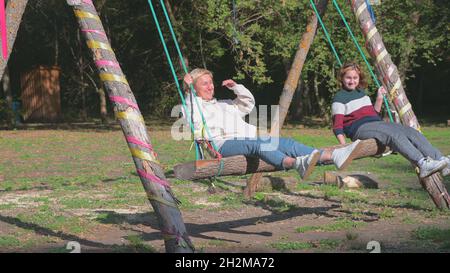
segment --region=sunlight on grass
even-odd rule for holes
[[[26,131],[7,132],[10,137],[0,139],[0,150],[6,155],[0,159],[0,211],[27,228],[19,228],[20,234],[1,234],[0,247],[18,249],[54,243],[60,238],[38,234],[34,230],[42,230],[48,233],[63,233],[74,235],[86,234],[107,224],[113,227],[124,227],[124,214],[103,211],[111,210],[152,211],[123,135],[120,131],[30,130]],[[322,184],[324,171],[336,171],[334,165],[318,166],[307,181],[301,181],[297,173],[293,171],[269,173],[271,177],[291,182],[290,190],[264,188],[249,200],[244,199],[242,192],[249,175],[222,177],[214,182],[216,191],[213,195],[208,190],[212,183],[208,181],[184,181],[173,178],[173,166],[196,158],[193,151],[189,151],[190,141],[172,141],[167,127],[158,127],[161,131],[155,132],[152,141],[175,196],[181,201],[180,210],[191,214],[230,211],[248,208],[286,215],[303,210],[303,205],[322,206],[324,202],[337,204],[340,211],[337,220],[324,225],[301,226],[296,229],[297,233],[346,231],[350,234],[359,228],[371,224],[367,219],[376,221],[380,219],[411,225],[427,221],[431,223],[450,220],[450,212],[437,210],[427,193],[422,189],[410,163],[399,154],[380,158],[366,158],[354,161],[346,171],[358,171],[371,172],[380,182],[380,189],[348,189]],[[336,139],[328,128],[310,130],[306,133],[300,129],[284,130],[282,134],[315,147],[322,147],[336,144]],[[275,242],[268,247],[280,250],[336,250],[342,243],[338,240],[319,240],[311,242]],[[449,128],[424,127],[424,134],[445,154],[450,154],[450,132]],[[448,230],[421,229],[414,232],[415,240],[437,242],[442,247],[450,244],[445,234]],[[126,238],[130,245],[114,247],[117,252],[155,252],[139,235]],[[205,246],[224,248],[228,245],[219,240],[210,240]],[[450,188],[450,176],[444,182]],[[337,213],[335,208],[329,213]],[[404,210],[408,210],[408,214],[403,214]]]
[[[308,231],[323,232],[332,232],[336,231],[347,230],[364,226],[367,224],[363,222],[354,221],[347,219],[340,219],[338,220],[337,220],[332,223],[320,226],[304,226],[296,228],[296,232],[301,233],[310,232]]]

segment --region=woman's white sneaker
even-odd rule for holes
[[[447,165],[441,172],[441,173],[444,177],[450,175],[450,156],[445,156],[442,158],[447,164]]]
[[[337,169],[341,170],[346,168],[349,165],[360,150],[362,148],[362,144],[361,140],[356,140],[356,141],[349,145],[345,147],[336,149],[332,152],[332,159]]]
[[[442,170],[447,167],[447,162],[444,160],[434,160],[428,157],[426,157],[419,162],[419,177],[422,178],[429,176],[434,173]]]

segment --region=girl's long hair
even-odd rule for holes
[[[341,88],[344,88],[343,81],[343,79],[346,73],[351,70],[355,70],[358,73],[359,77],[359,83],[358,88],[361,89],[366,89],[368,85],[364,71],[362,71],[359,65],[355,62],[348,62],[341,67],[338,78],[341,85]]]

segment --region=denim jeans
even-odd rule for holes
[[[260,137],[258,138],[254,138],[234,139],[225,141],[219,151],[224,157],[239,155],[250,156],[257,157],[281,170],[284,169],[283,164],[282,164],[285,157],[296,157],[310,154],[315,149],[295,141],[292,139],[286,138]]]

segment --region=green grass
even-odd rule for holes
[[[298,241],[290,242],[278,242],[270,244],[271,247],[281,251],[298,250],[304,250],[313,249],[329,251],[336,250],[341,244],[341,240],[333,239],[322,239],[322,240],[310,242],[296,242]]]
[[[17,247],[21,245],[21,243],[15,236],[9,235],[3,235],[5,236],[0,236],[0,248],[6,248],[13,247]]]
[[[299,227],[294,230],[299,233],[303,233],[312,231],[319,232],[331,232],[344,230],[348,230],[364,226],[367,223],[354,221],[347,219],[340,219],[332,223],[320,226],[305,226]]]
[[[125,239],[129,242],[129,246],[133,252],[156,253],[154,252],[157,252],[151,245],[147,244],[143,241],[142,237],[138,235],[130,235],[125,237]]]
[[[313,244],[312,244],[308,242],[278,242],[270,245],[271,247],[282,251],[291,250],[301,250],[310,249],[314,247]]]
[[[443,243],[450,243],[450,229],[441,229],[433,227],[421,227],[413,231],[413,233],[414,237],[420,240],[429,240],[434,242]]]
[[[52,244],[60,239],[56,236],[45,236],[35,233],[35,229],[44,228],[53,232],[81,236],[100,229],[106,225],[122,229],[125,215],[106,212],[93,212],[111,209],[136,209],[152,211],[121,131],[69,130],[30,130],[26,131],[2,132],[0,139],[0,149],[4,155],[0,160],[0,201],[5,195],[18,197],[0,204],[1,215],[16,219],[31,227],[16,226],[18,233],[0,234],[0,246],[16,249]],[[310,198],[320,204],[321,200],[337,203],[345,212],[340,213],[338,220],[328,224],[299,227],[297,232],[330,232],[344,230],[348,233],[364,225],[369,213],[375,218],[386,219],[408,225],[419,223],[424,219],[429,222],[450,220],[450,212],[437,210],[426,192],[421,188],[416,176],[408,161],[398,154],[379,159],[369,158],[354,161],[347,171],[367,171],[373,173],[381,182],[381,189],[365,189],[349,190],[315,183],[322,181],[324,170],[335,170],[334,166],[318,166],[309,179],[296,184],[293,191],[300,192],[298,198]],[[215,211],[244,209],[248,206],[254,206],[272,213],[288,213],[304,209],[285,198],[289,192],[266,189],[255,194],[253,199],[245,200],[241,192],[243,183],[250,175],[223,177],[214,182],[218,191],[214,194],[208,193],[209,181],[184,181],[168,178],[175,196],[183,203],[179,206],[182,212],[201,213],[205,210]],[[189,141],[171,141],[169,127],[158,126],[158,130],[149,130],[152,141],[165,173],[171,175],[173,165],[193,160],[195,155],[188,150],[190,145]],[[329,129],[319,129],[310,134],[297,130],[284,130],[282,134],[313,146],[322,147],[337,143]],[[450,154],[450,128],[425,127],[423,131],[430,141],[445,154]],[[313,242],[281,242],[271,246],[280,249],[331,249],[339,247],[336,241],[319,241]],[[142,239],[131,237],[127,246],[115,246],[115,251],[152,251]],[[275,177],[299,177],[295,171],[271,173]],[[421,230],[416,240],[433,242],[438,239],[420,239],[427,233]],[[211,240],[210,246],[224,247],[220,241]],[[415,214],[405,216],[402,209],[411,209]],[[446,178],[446,185],[450,188],[450,178]],[[441,246],[449,243],[442,239]],[[207,204],[214,203],[214,207]]]
[[[319,248],[321,249],[328,250],[334,250],[340,246],[341,244],[341,240],[335,239],[322,239],[317,243]]]

